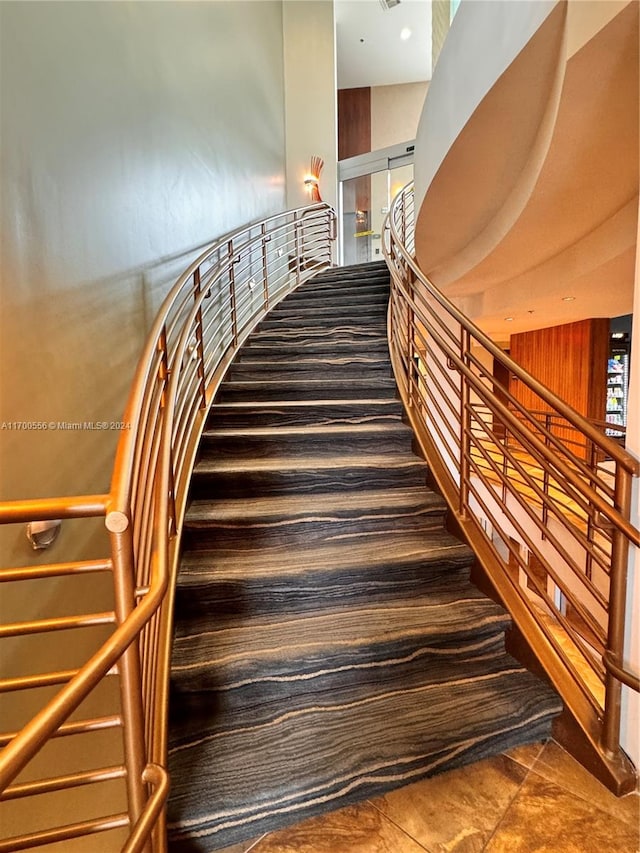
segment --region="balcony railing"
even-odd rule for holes
[[[598,746],[604,756],[620,756],[620,712],[622,684],[638,690],[640,682],[624,663],[625,609],[629,548],[640,545],[640,531],[630,523],[632,481],[640,471],[639,462],[604,432],[612,425],[590,423],[526,373],[454,306],[423,274],[415,258],[413,192],[409,186],[397,197],[385,224],[384,253],[393,277],[389,324],[392,361],[400,392],[416,435],[441,489],[493,586],[573,715],[588,733],[597,732]],[[491,362],[496,361],[535,395],[537,412],[528,409],[492,375]],[[631,771],[620,784],[628,788]]]

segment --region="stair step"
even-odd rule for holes
[[[275,456],[268,459],[255,459],[244,461],[203,458],[195,465],[192,483],[192,496],[198,498],[222,494],[226,497],[245,498],[267,495],[326,493],[332,491],[353,491],[425,485],[427,465],[412,454],[389,454],[382,455],[365,454],[330,457],[321,456],[295,457]]]
[[[276,315],[268,314],[266,319],[259,324],[258,328],[259,332],[289,330],[323,330],[326,334],[330,335],[342,329],[352,330],[366,326],[380,330],[384,330],[386,323],[386,310],[374,312],[363,312],[354,317],[353,313],[335,313],[319,314],[302,312],[294,317],[284,317],[280,318]]]
[[[169,770],[174,781],[168,823],[171,851],[187,852],[195,837],[200,851],[235,843],[326,810],[328,802],[343,806],[370,798],[445,769],[450,769],[546,736],[551,718],[559,709],[547,689],[506,655],[495,650],[484,665],[473,661],[469,667],[460,666],[451,679],[443,670],[442,677],[420,685],[418,676],[398,682],[387,679],[385,666],[374,670],[369,683],[373,685],[370,695],[357,688],[337,696],[327,692],[311,704],[284,702],[282,714],[250,723],[230,715],[236,726],[224,731],[203,729],[197,713],[183,722],[184,729],[174,730],[169,750]],[[269,769],[256,756],[270,755]],[[456,691],[455,710],[451,708],[451,690]],[[424,662],[418,659],[413,670],[424,669]]]
[[[230,427],[277,426],[283,427],[290,426],[316,425],[365,424],[400,422],[403,414],[402,402],[396,399],[367,398],[358,400],[326,399],[304,401],[296,400],[253,401],[216,404],[211,408],[207,423],[212,428]]]
[[[434,655],[439,653],[455,658],[459,649],[482,638],[502,633],[510,622],[504,610],[473,587],[468,580],[440,578],[440,585],[433,581],[428,595],[372,603],[352,604],[347,607],[323,608],[321,613],[305,612],[300,614],[253,617],[249,623],[240,616],[234,626],[217,627],[208,616],[191,619],[187,625],[178,626],[174,640],[172,679],[174,689],[194,691],[219,690],[221,682],[227,691],[251,681],[277,681],[282,684],[299,679],[322,678],[327,671],[355,668],[405,657],[408,649],[413,651],[417,645],[428,646]],[[330,679],[324,689],[332,690]]]
[[[266,458],[273,456],[305,456],[368,453],[385,454],[411,451],[413,432],[407,425],[399,421],[391,423],[313,426],[222,428],[209,428],[203,434],[201,442],[202,455],[224,457],[233,456],[237,459]]]
[[[343,355],[363,356],[370,356],[374,354],[388,359],[388,346],[386,338],[381,335],[377,339],[355,342],[348,340],[339,341],[313,340],[304,343],[300,342],[286,343],[276,341],[252,342],[242,349],[238,356],[238,363],[247,363],[251,361],[287,361],[298,360],[302,358],[320,358],[324,360]]]
[[[306,401],[323,399],[342,400],[351,400],[363,397],[369,399],[396,399],[396,387],[394,377],[377,375],[373,377],[353,379],[332,379],[331,383],[323,379],[311,379],[303,380],[289,379],[273,380],[266,378],[262,380],[225,380],[219,389],[216,399],[216,404],[236,402],[293,401]]]
[[[388,597],[398,600],[428,593],[431,585],[442,584],[452,588],[460,580],[468,587],[469,568],[472,555],[468,548],[446,532],[442,526],[428,528],[428,518],[422,528],[405,529],[384,523],[379,530],[365,530],[354,534],[336,535],[336,528],[325,538],[311,537],[297,544],[291,541],[299,531],[282,530],[282,537],[260,544],[249,541],[238,547],[233,539],[206,550],[186,546],[176,588],[176,614],[182,621],[204,613],[215,616],[219,625],[266,614],[312,611],[321,607],[345,607],[352,604],[384,602]]]
[[[333,358],[323,357],[303,356],[296,360],[290,359],[281,361],[266,359],[251,361],[234,361],[228,373],[229,379],[259,379],[266,376],[283,379],[290,375],[299,378],[315,378],[333,376],[337,378],[361,378],[370,374],[379,372],[388,376],[390,372],[388,356],[372,354],[370,355],[352,356],[347,354],[337,355]]]
[[[435,537],[434,525],[441,527],[446,504],[439,494],[419,487],[392,490],[372,490],[341,495],[326,494],[261,497],[241,501],[224,499],[192,501],[186,511],[184,522],[183,545],[187,547],[191,537],[197,540],[196,547],[202,547],[202,541],[215,540],[217,547],[231,546],[240,549],[286,544],[302,539],[307,546],[318,540],[325,543],[335,541],[348,542],[356,535],[377,532],[382,536],[395,536],[408,530],[430,530]]]
[[[251,335],[245,346],[250,348],[253,344],[269,344],[298,345],[303,348],[311,344],[324,346],[333,342],[341,344],[348,343],[355,345],[359,344],[378,343],[382,340],[386,340],[386,329],[380,324],[376,324],[375,327],[358,325],[352,322],[344,326],[337,326],[331,329],[315,328],[297,329],[279,328],[266,331],[257,331]]]
[[[364,304],[386,309],[389,301],[390,291],[388,282],[377,285],[370,285],[365,288],[360,286],[348,287],[340,287],[340,301],[331,298],[335,293],[335,288],[314,289],[303,289],[294,292],[272,310],[284,312],[306,310],[348,310],[353,312],[353,316],[357,316]]]

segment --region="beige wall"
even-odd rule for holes
[[[371,150],[379,149],[415,138],[428,87],[428,82],[422,82],[371,87]]]
[[[283,5],[284,57],[286,122],[286,156],[287,208],[309,204],[309,196],[303,182],[309,171],[312,155],[320,156],[324,162],[319,187],[322,199],[336,208],[337,202],[337,90],[335,64],[335,33],[333,0],[287,0]]]
[[[285,207],[282,11],[280,2],[240,3],[16,3],[2,3],[2,233],[1,422],[119,421],[145,332],[164,290],[186,264],[194,248],[237,225]],[[0,499],[107,491],[117,432],[0,429],[2,468]],[[20,530],[5,535],[3,564],[31,559]],[[78,533],[76,550],[81,553],[92,546]],[[59,541],[68,553],[70,536],[64,528]]]

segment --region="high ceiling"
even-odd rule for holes
[[[337,80],[339,89],[386,85],[423,81],[431,79],[431,0],[403,0],[388,9],[384,0],[335,0],[335,11],[337,42]]]

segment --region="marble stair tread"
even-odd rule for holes
[[[312,612],[255,617],[248,621],[240,616],[236,625],[212,625],[209,616],[194,617],[178,626],[174,639],[172,670],[172,682],[178,689],[205,690],[223,683],[229,686],[245,681],[305,676],[310,677],[326,668],[348,665],[353,660],[373,660],[386,655],[395,656],[397,644],[419,637],[435,648],[454,648],[467,637],[478,638],[502,632],[510,625],[510,619],[502,608],[481,594],[465,579],[458,575],[451,583],[434,584],[428,595],[341,607],[337,604],[318,615]]]
[[[261,356],[266,360],[273,360],[274,355],[278,360],[283,360],[285,356],[300,358],[312,358],[325,357],[334,358],[345,353],[358,354],[382,354],[388,356],[388,344],[386,339],[382,338],[367,339],[355,342],[351,340],[332,341],[322,338],[302,343],[298,341],[287,344],[280,340],[265,342],[252,342],[241,350],[237,358],[242,361],[254,360]]]
[[[456,583],[458,577],[468,582],[471,553],[461,542],[453,546],[450,535],[432,525],[419,548],[416,529],[406,530],[395,522],[387,529],[380,524],[374,534],[369,530],[350,537],[347,533],[321,538],[305,535],[297,542],[288,529],[279,541],[275,535],[259,543],[242,533],[235,541],[232,536],[207,548],[207,542],[198,541],[184,553],[176,588],[176,618],[182,621],[205,614],[219,625],[231,623],[238,619],[277,613],[310,612],[322,608],[384,601],[389,597],[398,600],[428,593],[433,585]],[[291,559],[294,552],[300,559]]]
[[[380,399],[380,398],[397,399],[395,380],[391,376],[362,379],[332,379],[331,383],[327,383],[326,379],[273,379],[265,378],[261,380],[226,380],[219,388],[216,399],[216,403],[245,400],[247,402],[277,401],[276,400],[295,402],[323,399],[330,395],[332,400],[340,399],[345,400],[362,397]]]
[[[301,657],[288,665],[285,672],[257,679],[243,677],[242,672],[236,672],[238,679],[233,683],[222,679],[207,689],[180,692],[173,684],[174,706],[172,710],[171,746],[175,749],[202,735],[214,735],[240,728],[258,728],[269,722],[276,723],[296,706],[299,713],[309,708],[334,708],[362,701],[364,695],[369,701],[394,691],[410,694],[417,689],[442,688],[448,678],[459,684],[466,680],[487,678],[498,673],[523,673],[525,668],[506,652],[500,640],[500,631],[497,626],[479,638],[472,635],[439,638],[433,643],[431,638],[412,632],[384,643],[361,648],[362,654],[347,645],[328,660],[316,658],[317,669]],[[215,707],[222,713],[211,714]]]
[[[288,376],[315,378],[326,376],[330,373],[338,378],[361,378],[366,375],[378,372],[388,375],[389,367],[388,359],[372,356],[368,358],[348,357],[336,357],[332,359],[301,359],[282,361],[270,361],[266,359],[245,362],[239,361],[234,363],[229,373],[230,378],[258,379],[265,376],[270,375],[274,378],[284,378]]]
[[[362,453],[346,453],[328,458],[323,455],[308,455],[304,457],[280,455],[267,458],[253,458],[248,460],[213,458],[205,456],[196,463],[194,470],[196,474],[239,471],[276,471],[285,469],[316,470],[334,470],[339,473],[343,469],[358,467],[366,467],[376,469],[393,468],[420,469],[427,473],[427,464],[418,457],[407,453],[360,452]]]
[[[283,715],[282,720],[197,739],[192,747],[174,746],[169,755],[170,772],[179,782],[173,789],[168,822],[172,851],[193,850],[192,841],[197,838],[198,850],[214,850],[223,832],[226,844],[245,839],[326,810],[328,801],[344,804],[360,801],[440,771],[456,767],[543,736],[556,709],[528,674],[518,667],[513,671],[500,671],[484,678],[452,680],[451,689],[456,691],[455,726],[452,722],[450,690],[430,685],[408,691],[397,689],[372,698],[366,695],[348,705],[309,707]],[[257,757],[263,754],[278,756],[267,774]]]
[[[395,510],[429,512],[439,517],[446,509],[446,503],[441,496],[422,487],[392,490],[379,490],[341,495],[330,494],[309,496],[299,495],[272,497],[261,497],[245,500],[195,500],[191,502],[185,515],[185,526],[232,523],[248,526],[284,519],[311,518],[318,519],[324,516],[344,516],[369,512],[384,515],[393,514]]]
[[[241,500],[220,498],[193,500],[187,509],[183,527],[183,548],[199,550],[230,546],[243,551],[258,547],[264,548],[280,544],[310,547],[312,543],[349,542],[370,533],[395,537],[404,532],[415,531],[435,533],[441,528],[446,505],[440,496],[421,488],[325,494],[272,496]]]
[[[183,556],[176,587],[185,588],[255,578],[289,579],[292,586],[306,576],[312,582],[314,574],[326,578],[332,574],[343,572],[345,577],[344,586],[348,586],[356,572],[371,579],[372,594],[376,577],[385,572],[392,574],[406,567],[428,579],[436,579],[445,573],[453,584],[459,573],[467,583],[472,553],[469,548],[443,529],[431,532],[427,540],[421,533],[403,531],[392,536],[369,534],[352,540],[311,543],[305,548],[300,548],[293,554],[287,545],[261,548],[253,552],[240,552],[235,548],[218,548],[207,550],[189,550]]]
[[[253,343],[259,344],[265,341],[283,342],[283,344],[298,343],[302,346],[315,341],[323,343],[334,342],[345,342],[354,343],[371,341],[378,342],[385,332],[381,325],[373,326],[369,325],[361,326],[355,325],[351,323],[326,329],[319,328],[299,329],[288,328],[253,332],[245,346],[250,348]]]
[[[246,401],[223,402],[215,404],[210,411],[207,423],[213,427],[224,425],[246,426],[250,427],[256,424],[285,426],[290,425],[304,425],[351,424],[395,421],[400,423],[403,411],[401,401],[395,398],[373,398],[356,400],[341,398],[333,399]]]
[[[286,426],[224,427],[217,428],[213,425],[206,429],[201,438],[201,454],[233,455],[238,459],[255,456],[325,455],[330,452],[333,456],[371,452],[382,454],[411,452],[413,434],[411,429],[400,421],[387,423]]]

